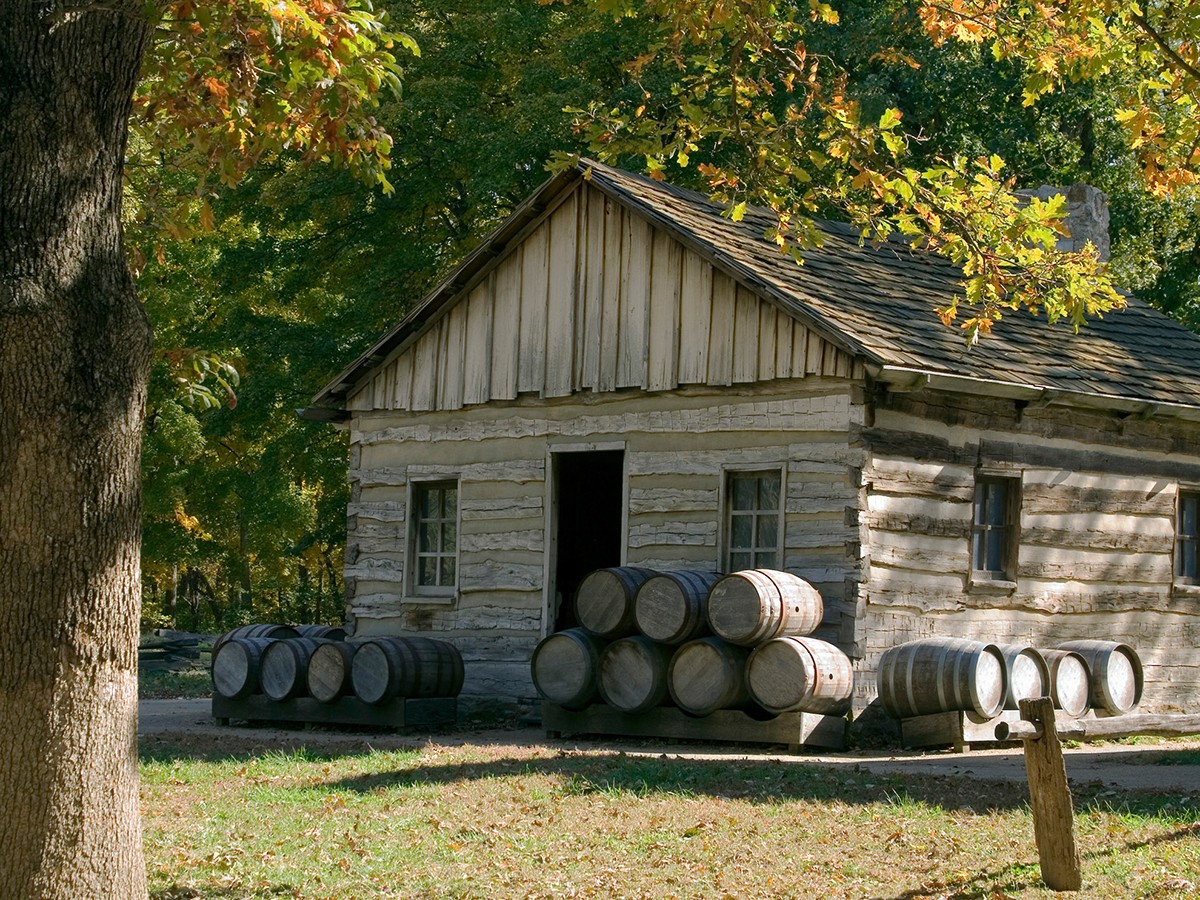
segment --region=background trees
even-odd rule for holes
[[[703,190],[721,190],[735,203],[753,197],[792,211],[794,225],[806,214],[844,216],[847,202],[875,222],[905,207],[903,202],[882,203],[866,173],[938,170],[944,207],[980,158],[1006,161],[957,228],[985,219],[1008,177],[1016,188],[1088,181],[1111,195],[1114,279],[1188,321],[1197,317],[1200,221],[1191,187],[1178,187],[1168,199],[1147,192],[1140,174],[1144,166],[1118,116],[1137,73],[1119,64],[1076,81],[1064,79],[1027,106],[1029,67],[1015,51],[996,56],[985,41],[929,40],[930,12],[904,0],[843,0],[814,20],[808,4],[748,4],[751,16],[719,18],[726,4],[709,2],[654,4],[391,1],[385,7],[421,47],[421,57],[405,60],[404,91],[372,113],[378,127],[394,136],[388,157],[395,193],[372,190],[345,169],[299,166],[300,152],[254,168],[236,188],[156,174],[189,202],[188,215],[166,237],[153,218],[133,218],[144,265],[139,282],[163,349],[207,350],[234,364],[243,376],[236,409],[204,410],[178,401],[171,358],[158,357],[146,447],[147,502],[145,560],[148,621],[213,630],[247,619],[340,616],[340,559],[345,491],[341,436],[330,426],[297,421],[293,410],[380,332],[545,177],[544,162],[557,150],[597,152]],[[754,18],[787,24],[769,36],[793,53],[798,39],[819,77],[813,86],[753,57],[754,73],[731,106],[734,32],[762,42]],[[854,140],[869,132],[874,149],[835,160],[828,152],[830,142]],[[811,99],[804,116],[779,129],[789,104]],[[857,126],[829,124],[830,111],[854,115]],[[1019,233],[1052,236],[1036,216]],[[903,162],[888,149],[883,132],[902,144]],[[806,176],[775,161],[802,158]],[[879,126],[891,109],[900,117],[885,130]]]
[[[146,621],[216,631],[249,620],[341,619],[341,553],[347,496],[344,439],[332,426],[298,420],[296,410],[367,343],[400,317],[446,267],[463,255],[546,177],[545,163],[555,149],[584,147],[565,108],[624,90],[621,64],[639,54],[646,35],[579,6],[516,4],[499,0],[388,3],[391,21],[402,22],[421,47],[421,56],[407,61],[402,95],[386,100],[373,117],[394,138],[389,155],[395,192],[367,189],[353,172],[328,166],[304,167],[288,155],[255,169],[234,189],[206,184],[174,239],[141,222],[138,233],[144,264],[138,283],[162,349],[155,368],[145,449],[146,501],[144,552]],[[235,365],[242,376],[235,409],[224,406],[224,391],[213,393],[221,408],[183,402],[177,388],[179,349],[205,351]]]

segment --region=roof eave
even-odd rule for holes
[[[885,365],[871,370],[871,376],[898,392],[910,392],[924,389],[1016,400],[1048,406],[1052,405],[1105,411],[1144,418],[1159,416],[1200,422],[1200,405],[1148,400],[1094,392],[1078,391],[952,374],[910,367]]]

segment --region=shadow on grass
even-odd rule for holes
[[[916,900],[936,894],[952,900],[989,900],[998,896],[1014,896],[1028,890],[1043,888],[1038,866],[1030,863],[1014,863],[994,870],[981,872],[967,880],[956,881],[951,884],[940,883],[923,885],[900,894],[874,897],[869,900]],[[1198,825],[1179,825],[1173,830],[1153,837],[1147,840],[1126,842],[1121,848],[1122,853],[1170,843],[1197,835]],[[1089,860],[1110,856],[1113,851],[1111,847],[1100,850],[1080,853],[1084,864]]]
[[[1027,808],[1029,793],[1024,781],[990,780],[969,772],[876,774],[849,762],[833,766],[806,764],[802,756],[791,759],[736,760],[684,758],[674,755],[680,748],[674,745],[657,757],[633,756],[619,751],[550,749],[546,756],[515,756],[484,761],[442,762],[417,755],[430,739],[389,737],[385,739],[356,737],[332,747],[306,745],[303,738],[266,745],[252,739],[219,739],[182,746],[142,741],[142,760],[162,762],[185,759],[213,762],[247,761],[267,754],[287,754],[298,763],[324,764],[383,751],[412,754],[412,760],[391,760],[392,770],[317,782],[311,790],[374,793],[415,787],[534,776],[551,776],[570,794],[617,793],[639,796],[666,794],[709,796],[767,803],[801,799],[859,804],[922,805],[947,811],[984,812]],[[1180,808],[1178,791],[1115,791],[1098,781],[1073,787],[1076,811],[1116,811],[1142,816],[1169,816],[1178,821],[1200,822],[1200,807]]]

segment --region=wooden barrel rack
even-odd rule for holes
[[[660,707],[641,713],[624,713],[605,704],[595,704],[581,710],[568,710],[551,703],[542,702],[542,721],[548,737],[556,738],[568,735],[597,735],[714,742],[754,743],[784,745],[793,753],[807,746],[841,750],[845,748],[847,720],[844,716],[828,716],[799,712],[791,712],[761,720],[740,710],[722,709],[702,717],[691,716],[676,708]]]
[[[300,697],[283,701],[272,701],[260,693],[238,700],[230,700],[214,693],[212,700],[212,715],[218,725],[229,725],[234,721],[257,722],[283,722],[310,725],[343,725],[376,728],[440,728],[454,725],[457,718],[457,698],[398,698],[379,705],[368,704],[354,697],[345,697],[333,703],[322,703],[310,697]]]

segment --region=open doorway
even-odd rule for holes
[[[589,451],[556,452],[552,455],[554,502],[554,553],[551,580],[555,593],[551,601],[552,632],[577,625],[573,601],[575,590],[586,575],[593,569],[620,565],[622,553],[624,494],[624,450],[599,450]]]

